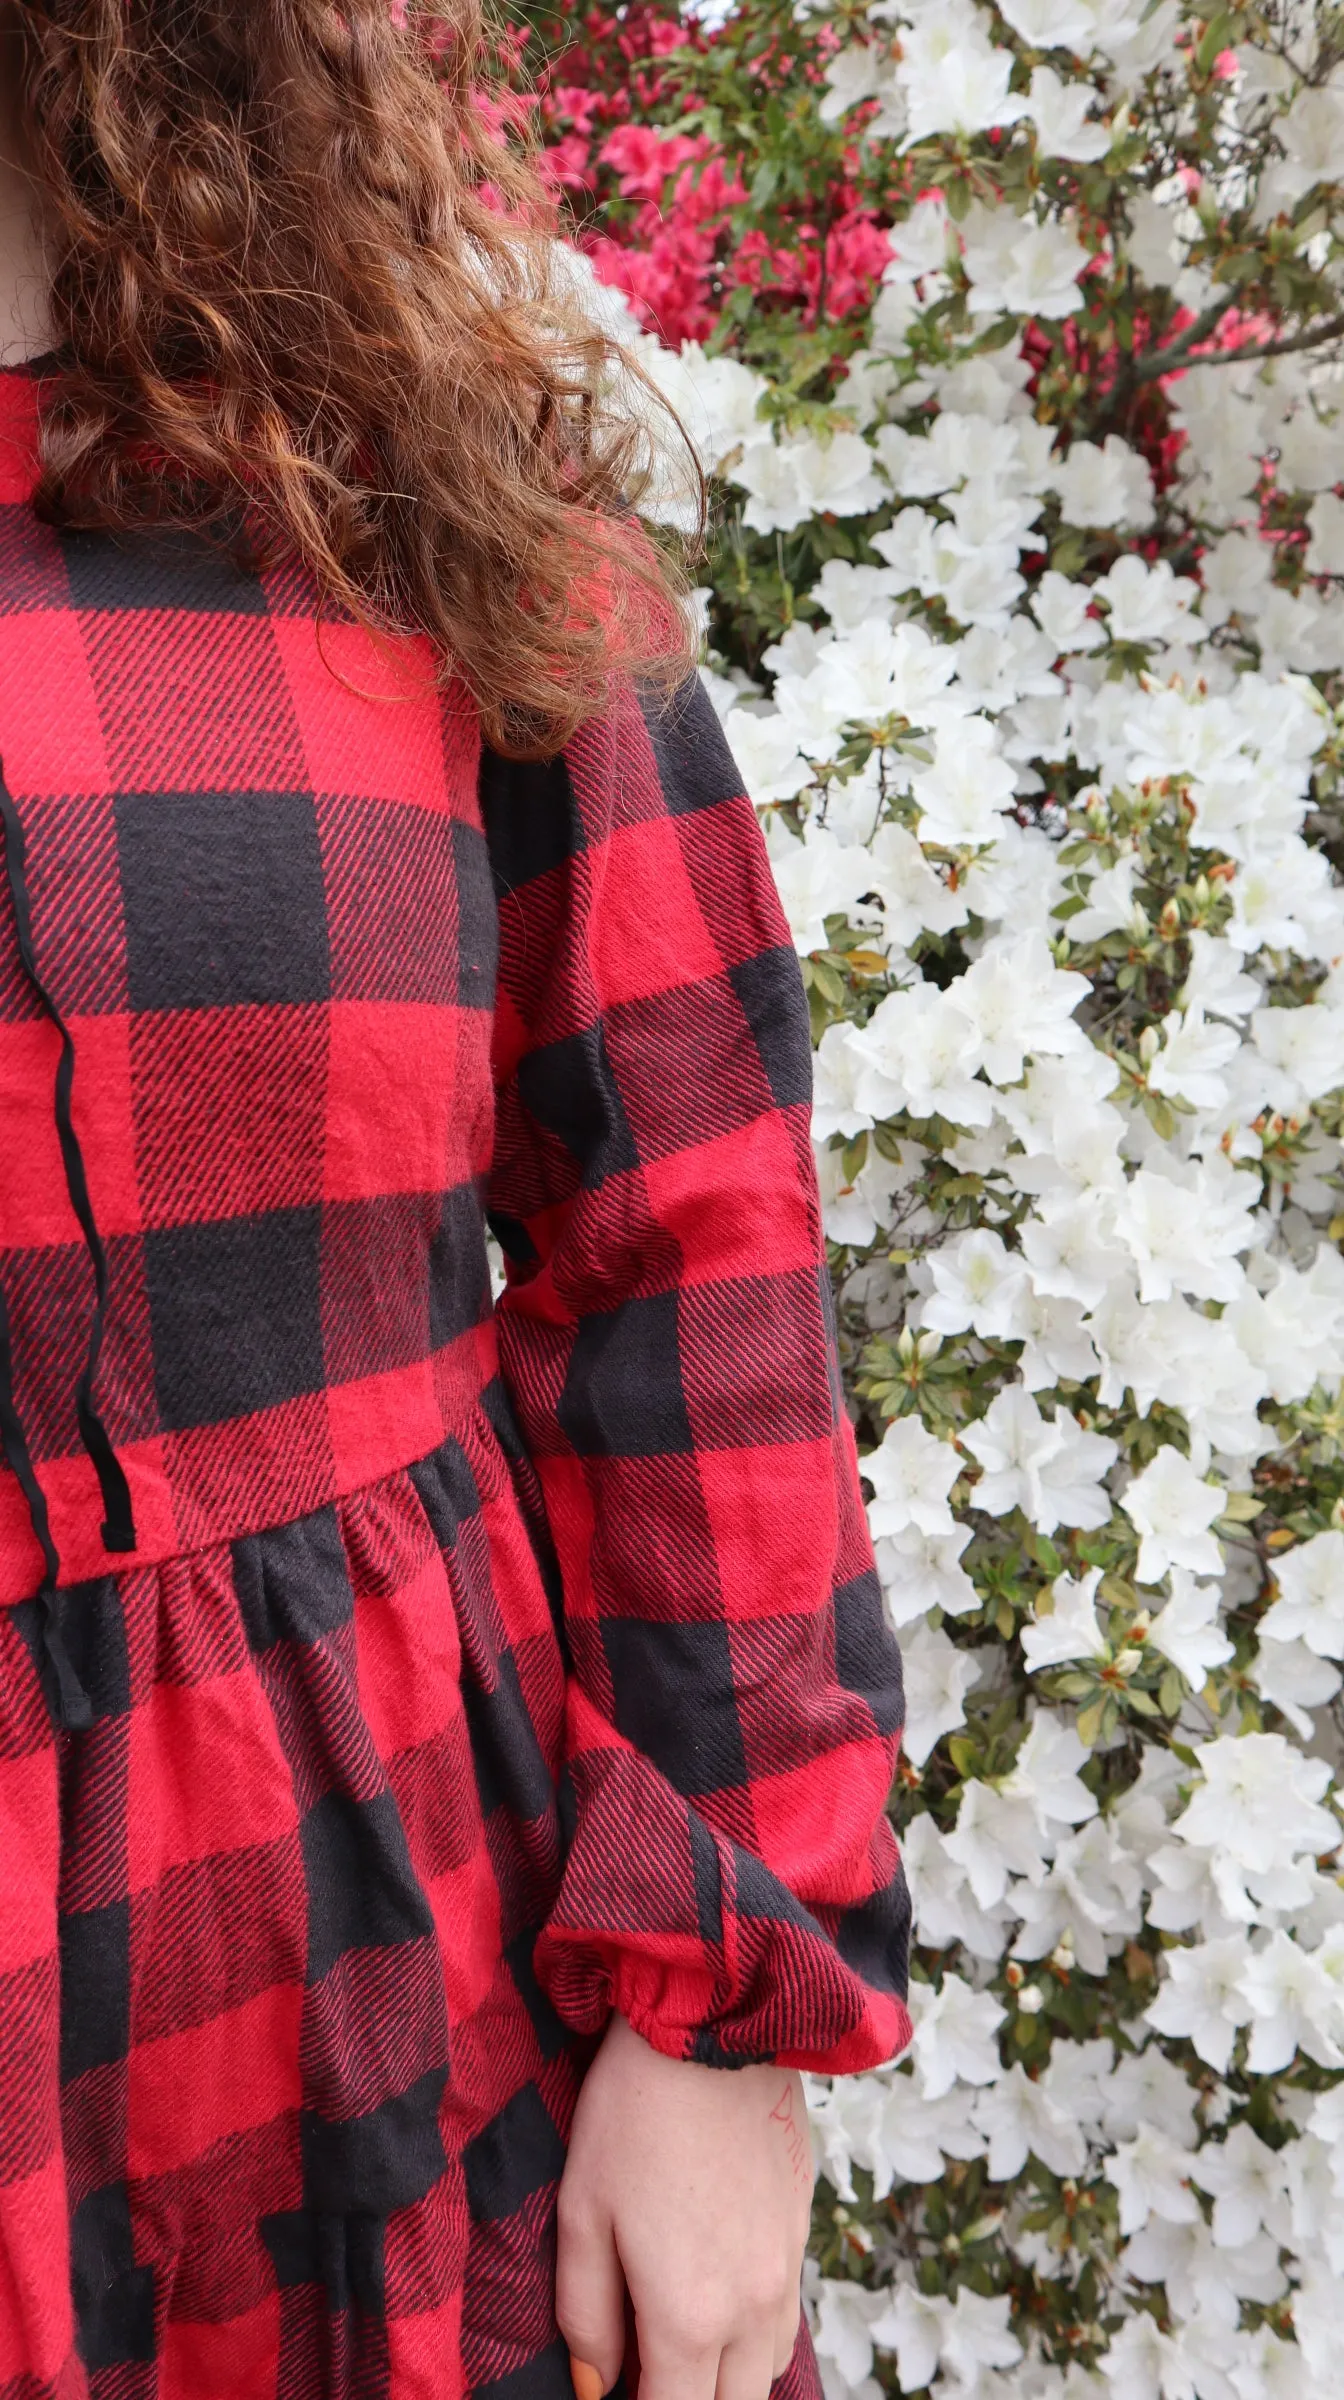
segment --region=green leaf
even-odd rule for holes
[[[754,176],[750,187],[749,198],[752,209],[758,213],[767,207],[777,188],[780,176],[780,162],[774,157],[768,156],[763,159]]]

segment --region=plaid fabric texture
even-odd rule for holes
[[[799,980],[750,809],[698,688],[662,714],[628,703],[547,769],[485,758],[466,696],[434,690],[427,655],[324,621],[298,575],[248,580],[208,553],[53,535],[32,517],[36,384],[0,373],[0,755],[24,837],[37,955],[76,1044],[74,1111],[112,1283],[97,1401],[130,1481],[139,1547],[128,1562],[102,1552],[100,1494],[74,1419],[94,1286],[63,1176],[51,1099],[57,1050],[0,909],[0,1276],[12,1334],[12,1387],[61,1554],[67,1643],[95,1719],[87,1733],[55,1733],[35,1593],[42,1561],[14,1475],[0,1478],[0,2400],[565,2399],[552,2293],[554,2195],[581,2070],[613,2004],[671,2055],[862,2068],[901,2046],[907,1903],[884,1808],[900,1719],[899,1661],[884,1625],[842,1408],[808,1139],[809,1053]],[[509,1261],[508,1293],[493,1309],[483,1242],[487,1206]],[[804,2340],[781,2392],[816,2391]]]

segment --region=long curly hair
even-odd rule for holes
[[[491,745],[520,757],[553,753],[631,674],[672,686],[691,662],[678,566],[641,530],[632,505],[653,467],[652,392],[557,278],[551,215],[527,149],[503,135],[491,47],[474,0],[20,0],[27,55],[25,105],[47,212],[58,368],[44,410],[41,510],[59,524],[131,530],[182,525],[297,551],[331,604],[382,630],[421,632],[474,694]]]

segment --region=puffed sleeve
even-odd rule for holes
[[[909,1907],[896,1844],[885,1814],[903,1715],[899,1653],[883,1617],[849,1423],[840,1401],[833,1314],[809,1135],[811,1056],[802,983],[754,813],[698,678],[668,703],[627,696],[548,765],[486,761],[482,797],[502,922],[495,1046],[499,1117],[488,1209],[508,1267],[498,1320],[503,1370],[542,1489],[560,1568],[567,1663],[566,1872],[534,1964],[560,2016],[578,2031],[597,2031],[614,2005],[661,2052],[723,2065],[769,2060],[833,2073],[872,2067],[903,2047]]]

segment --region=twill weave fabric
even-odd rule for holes
[[[753,816],[699,685],[658,707],[628,695],[550,766],[516,766],[486,753],[468,695],[436,684],[428,651],[322,615],[296,569],[249,577],[202,545],[54,534],[32,512],[39,382],[0,373],[0,746],[42,981],[74,1044],[73,1115],[110,1285],[94,1398],[130,1490],[137,1548],[114,1557],[76,1401],[96,1294],[52,1109],[60,1042],[0,904],[0,1268],[9,1388],[59,1554],[61,1639],[90,1723],[63,1731],[38,1599],[44,1563],[17,1475],[0,1469],[0,2400],[565,2400],[568,2374],[553,2311],[555,2195],[581,2072],[614,2006],[670,2056],[862,2069],[901,2047],[908,1901],[884,1809],[901,1721],[900,1664],[882,1614],[837,1364],[809,1134],[810,1057],[801,984]],[[815,2391],[804,2337],[781,2392]],[[492,1296],[486,1218],[505,1254],[506,1290]]]

